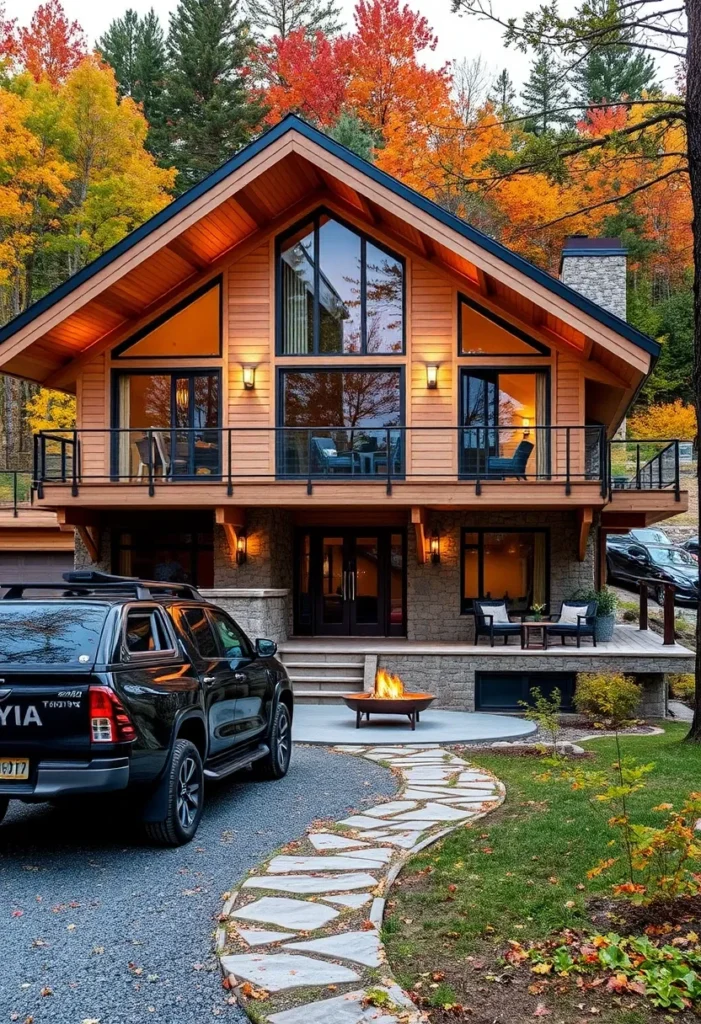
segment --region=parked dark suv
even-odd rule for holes
[[[193,839],[202,813],[204,778],[218,779],[251,765],[257,776],[274,780],[285,775],[290,762],[293,697],[287,672],[275,657],[276,643],[260,639],[253,643],[231,618],[188,585],[149,582],[86,571],[64,573],[65,584],[0,584],[5,593],[0,603],[0,821],[11,798],[34,802],[129,790],[128,798],[153,841],[177,846]]]

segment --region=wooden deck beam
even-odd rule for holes
[[[421,507],[412,507],[411,512],[411,520],[414,526],[416,540],[417,562],[420,564],[425,564],[426,560],[425,518],[425,508]]]
[[[585,559],[588,540],[593,520],[593,508],[581,508],[577,510],[577,515],[579,527],[578,546],[578,560],[582,563]]]

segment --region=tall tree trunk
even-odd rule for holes
[[[701,0],[686,0],[688,20],[687,83],[686,107],[688,152],[693,212],[694,286],[694,388],[697,422],[701,424]],[[696,681],[694,718],[688,738],[701,744],[701,608],[696,628]],[[701,479],[697,471],[697,489],[701,499]]]

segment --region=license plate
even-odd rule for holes
[[[29,777],[29,758],[0,758],[0,780],[4,781],[19,780],[27,780]]]

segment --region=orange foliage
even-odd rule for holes
[[[85,38],[77,21],[69,22],[59,0],[49,0],[36,9],[29,26],[16,30],[12,25],[12,32],[16,34],[9,51],[22,69],[30,73],[37,82],[46,77],[53,85],[58,85],[87,53]]]
[[[310,34],[300,27],[283,39],[276,35],[269,43],[261,43],[254,55],[253,61],[257,75],[262,84],[261,98],[268,108],[266,120],[269,124],[275,124],[288,113],[293,112],[312,120],[324,127],[333,125],[340,115],[346,93],[347,77],[339,59],[337,42],[331,41],[320,31]]]

